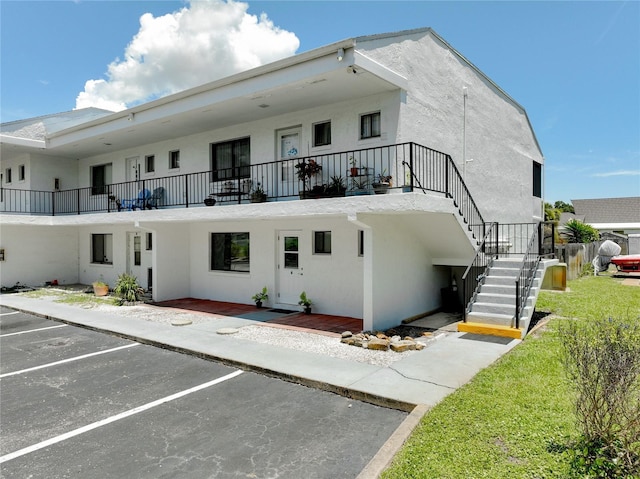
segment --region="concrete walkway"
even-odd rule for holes
[[[449,333],[431,343],[427,348],[407,356],[385,367],[259,343],[216,333],[222,328],[237,328],[258,323],[249,319],[227,317],[181,327],[115,315],[12,294],[0,295],[0,305],[31,313],[51,319],[111,333],[137,341],[220,361],[247,370],[251,370],[380,405],[410,411],[418,405],[430,408],[456,389],[466,383],[482,369],[488,366],[521,341],[463,333]]]

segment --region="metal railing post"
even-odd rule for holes
[[[51,193],[51,202],[52,216],[55,216],[55,193],[53,190]]]
[[[188,208],[189,206],[189,197],[188,178],[188,174],[185,174],[185,207]]]

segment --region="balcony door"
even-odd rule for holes
[[[298,195],[298,184],[295,166],[297,162],[293,159],[303,156],[301,150],[301,127],[297,127],[277,131],[277,157],[281,162],[279,166],[280,194],[282,196]]]

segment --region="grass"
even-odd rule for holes
[[[554,318],[541,330],[527,337],[525,341],[490,367],[482,371],[469,383],[445,399],[427,414],[382,477],[386,479],[403,478],[473,479],[477,478],[514,479],[564,478],[569,475],[568,455],[562,447],[577,437],[573,409],[573,395],[566,380],[560,361],[560,344],[557,333],[558,325],[566,319]],[[622,285],[621,280],[606,276],[592,276],[569,282],[570,291],[562,293],[542,291],[538,300],[537,309],[568,318],[588,319],[615,316],[640,322],[640,287]]]
[[[38,298],[55,297],[54,302],[81,306],[89,308],[102,304],[119,305],[119,299],[111,296],[99,297],[91,293],[79,292],[81,291],[54,289],[41,288],[31,291],[19,293],[20,295],[32,298]]]

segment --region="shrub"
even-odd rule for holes
[[[114,290],[114,292],[120,299],[120,305],[121,305],[127,302],[137,302],[144,292],[137,282],[137,277],[124,273],[118,277]]]
[[[599,232],[595,228],[576,219],[573,219],[564,224],[565,230],[563,235],[569,243],[590,243],[599,240]]]
[[[563,361],[566,374],[576,394],[575,407],[576,417],[581,437],[572,447],[572,469],[576,477],[597,478],[625,478],[640,477],[640,324],[637,320],[627,321],[612,318],[590,321],[567,321],[560,330],[563,347]]]

